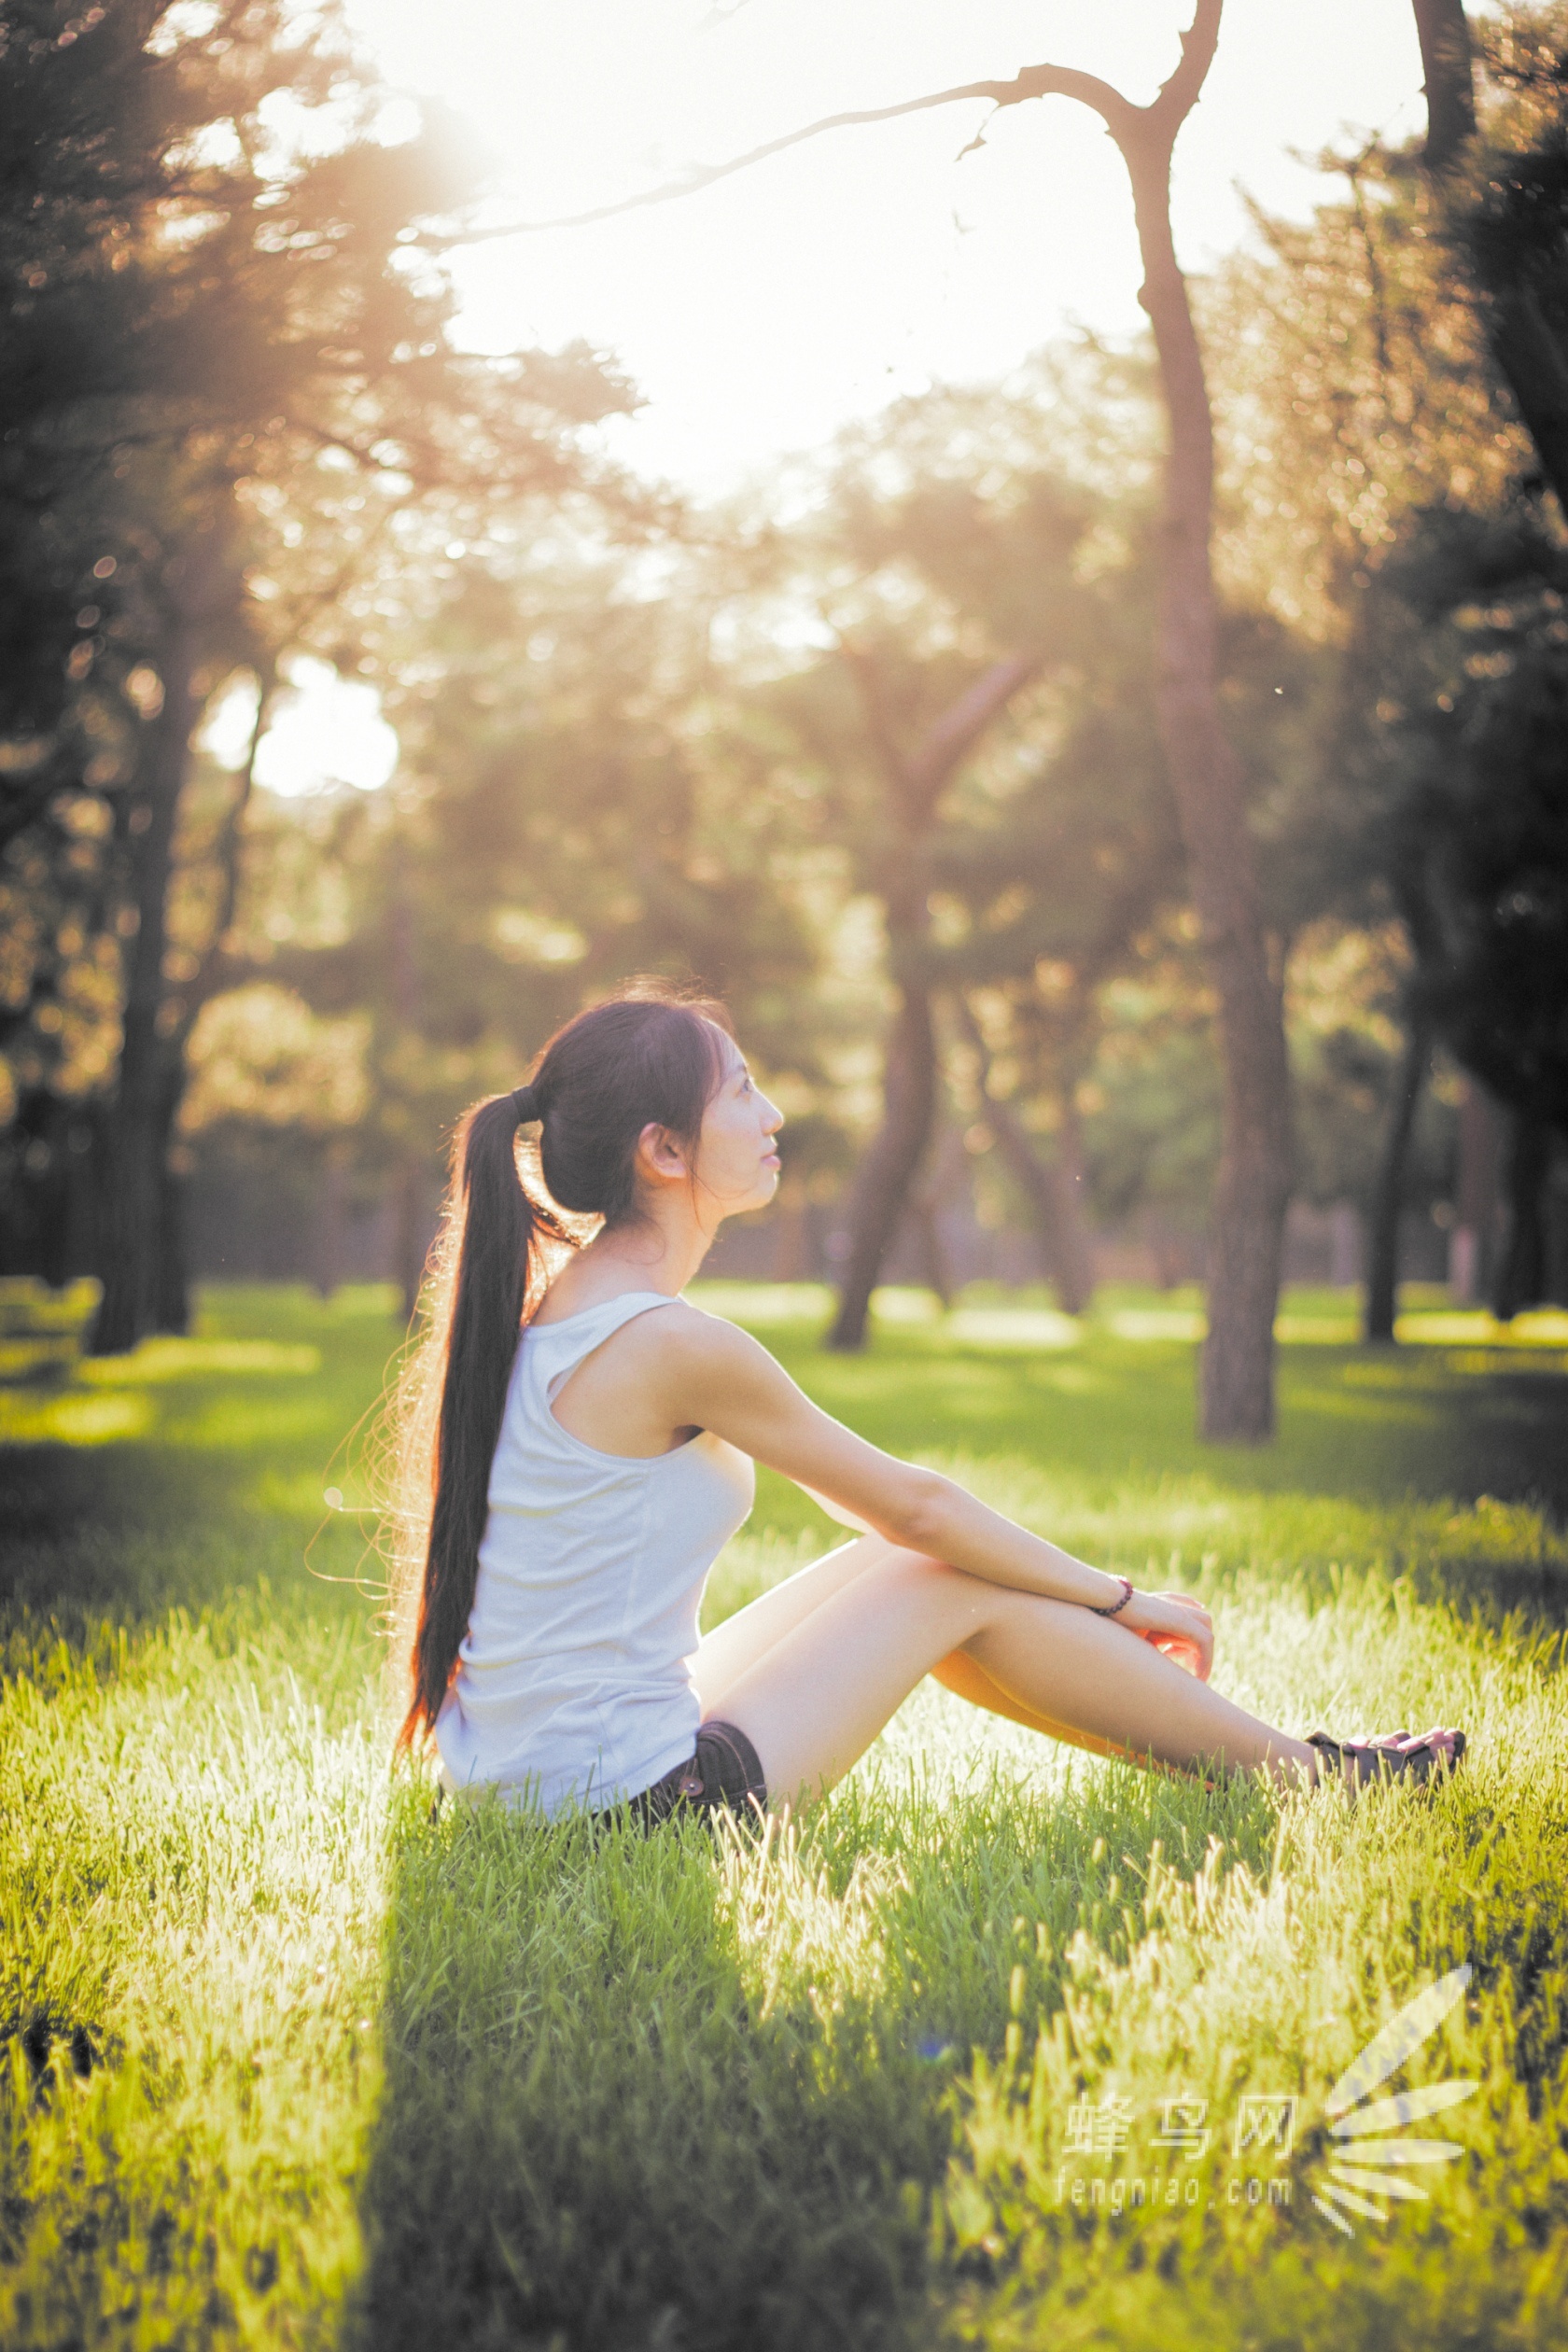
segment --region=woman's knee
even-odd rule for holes
[[[893,1547],[882,1572],[899,1606],[917,1605],[951,1613],[976,1629],[987,1620],[989,1603],[1001,1590],[933,1556],[904,1547]]]

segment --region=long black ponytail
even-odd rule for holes
[[[707,1103],[723,1078],[724,1061],[717,1032],[731,1028],[722,1007],[645,984],[576,1016],[547,1045],[531,1085],[483,1100],[466,1114],[455,1133],[450,1187],[436,1252],[428,1327],[405,1376],[401,1403],[403,1476],[428,1497],[427,1522],[414,1497],[403,1519],[427,1526],[409,1663],[412,1692],[397,1744],[409,1748],[432,1730],[455,1669],[475,1594],[490,1476],[520,1332],[567,1253],[589,1236],[588,1219],[616,1226],[637,1217],[635,1155],[644,1127],[661,1125],[694,1151]],[[520,1131],[536,1120],[540,1127],[535,1169],[520,1165]]]

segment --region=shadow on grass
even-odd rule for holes
[[[362,2347],[623,2345],[833,2347],[906,2342],[922,2281],[922,2211],[949,2141],[934,2099],[907,2102],[902,2070],[867,2064],[866,2021],[840,2006],[819,2017],[799,1987],[760,2004],[743,1964],[735,1891],[749,1861],[737,1845],[719,1863],[701,1826],[687,1823],[656,1835],[530,1824],[492,1804],[431,1826],[409,1800],[396,1837],[385,1944],[385,2093],[362,2192],[367,2264],[345,2340]]]
[[[385,1942],[384,2089],[360,2195],[366,2261],[343,2337],[354,2351],[463,2345],[812,2352],[932,2342],[960,2278],[941,2209],[972,2065],[1061,2006],[1064,1955],[1080,1929],[1125,1959],[1130,1856],[1164,1848],[1190,1876],[1219,1845],[1266,1871],[1276,1824],[1248,1789],[1213,1801],[1143,1774],[1093,1769],[1064,1801],[1001,1780],[952,1809],[919,1790],[853,1780],[801,1840],[670,1826],[655,1836],[531,1823],[493,1803],[430,1821],[420,1798],[402,1798],[395,1825]]]
[[[255,1506],[241,1490],[233,1463],[221,1455],[133,1445],[86,1449],[49,1444],[0,1450],[0,1637],[29,1648],[46,1629],[76,1649],[93,1650],[108,1627],[147,1628],[175,1609],[223,1612],[235,1595],[268,1590],[273,1606],[317,1616],[367,1618],[367,1595],[379,1570],[356,1519],[320,1521]]]

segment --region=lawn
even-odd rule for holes
[[[918,1296],[883,1293],[872,1351],[849,1361],[816,1351],[819,1294],[713,1286],[707,1302],[753,1324],[819,1399],[874,1439],[952,1468],[990,1501],[1111,1566],[1202,1591],[1219,1624],[1216,1684],[1295,1729],[1463,1722],[1473,1751],[1451,1789],[1272,1799],[1252,1785],[1202,1790],[1050,1747],[922,1689],[828,1805],[766,1841],[679,1827],[650,1840],[430,1808],[428,1788],[391,1776],[356,1423],[373,1404],[397,1337],[381,1292],[210,1291],[194,1337],[0,1393],[0,2345],[14,2347],[275,2345],[679,2352],[920,2345],[1451,2347],[1568,2344],[1568,1317],[1530,1318],[1510,1332],[1415,1298],[1396,1351],[1360,1350],[1343,1296],[1297,1294],[1281,1318],[1281,1439],[1266,1452],[1201,1449],[1191,1433],[1196,1299],[1114,1294],[1080,1327],[1039,1301],[971,1295],[945,1320]],[[1329,2199],[1333,2086],[1400,2009],[1463,1966],[1451,2003],[1372,2092],[1389,2136],[1458,2150]],[[806,1498],[764,1474],[754,1519],[714,1572],[708,1621],[833,1540]],[[1451,2105],[1388,2098],[1453,2079],[1477,2085]]]

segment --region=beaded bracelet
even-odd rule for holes
[[[1115,1603],[1101,1607],[1091,1604],[1094,1613],[1109,1617],[1114,1617],[1126,1607],[1132,1597],[1135,1589],[1131,1580],[1125,1575],[1118,1575],[1124,1590]]]

